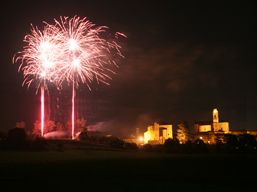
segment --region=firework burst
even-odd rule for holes
[[[100,81],[108,84],[105,79],[111,78],[105,74],[106,70],[111,71],[105,67],[107,63],[108,64],[114,64],[116,65],[114,61],[107,59],[107,55],[111,53],[114,49],[118,55],[123,56],[119,50],[120,46],[113,41],[109,42],[104,39],[99,37],[100,34],[105,32],[108,27],[104,26],[93,28],[95,25],[90,22],[85,18],[81,19],[75,16],[74,18],[68,19],[68,17],[60,18],[60,22],[55,19],[56,26],[60,29],[59,33],[61,38],[60,41],[63,46],[62,47],[63,60],[57,68],[57,73],[60,74],[56,80],[56,84],[61,85],[64,80],[66,80],[69,82],[74,82],[77,87],[79,82],[87,84],[90,90],[89,82],[90,84],[95,76],[98,83]],[[120,33],[116,33],[116,38],[118,34],[125,36],[125,35]]]
[[[109,71],[114,72],[108,69],[106,66],[116,64],[113,60],[110,60],[108,55],[112,55],[113,51],[119,56],[123,57],[119,49],[122,48],[114,41],[107,41],[106,39],[100,38],[100,34],[104,33],[109,28],[105,26],[95,27],[95,25],[84,18],[80,20],[80,17],[75,16],[70,19],[67,17],[60,17],[60,21],[54,19],[55,24],[51,25],[45,22],[45,28],[41,31],[32,25],[31,34],[26,35],[23,42],[27,43],[22,52],[19,52],[17,56],[14,56],[14,62],[21,60],[19,71],[22,70],[24,75],[24,80],[23,85],[27,83],[28,89],[33,81],[37,81],[37,90],[41,85],[41,101],[44,100],[42,94],[44,94],[44,90],[47,85],[46,81],[51,81],[60,89],[64,80],[73,85],[72,98],[72,138],[74,138],[74,108],[75,86],[79,87],[79,82],[87,84],[88,88],[90,89],[89,85],[95,77],[98,83],[101,82],[108,84],[106,80],[111,78],[104,72]],[[123,33],[116,32],[114,37],[122,36],[126,37]],[[43,134],[43,114],[41,114],[41,120],[42,136]],[[44,113],[42,101],[41,103],[41,113]]]

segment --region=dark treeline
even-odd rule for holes
[[[191,140],[187,140],[184,144],[180,144],[179,140],[177,138],[171,139],[167,139],[164,144],[165,145],[152,145],[148,144],[144,145],[142,149],[145,151],[152,151],[169,153],[188,154],[200,154],[198,153],[204,154],[213,153],[217,154],[232,153],[242,154],[249,153],[256,153],[257,155],[257,144],[256,137],[253,135],[247,134],[237,135],[229,134],[225,134],[223,135],[217,135],[215,139],[216,143],[217,144],[208,144],[204,143],[204,141],[200,139],[199,138],[193,141]]]
[[[96,131],[88,131],[85,128],[80,134],[77,140],[72,140],[67,138],[47,139],[38,135],[27,134],[27,132],[22,128],[12,128],[7,133],[0,131],[0,150],[20,150],[39,151],[43,151],[51,149],[53,147],[48,145],[50,144],[48,143],[55,144],[55,148],[59,151],[63,151],[65,145],[77,145],[83,144],[84,146],[88,146],[99,145],[104,146],[108,148],[122,149],[127,150],[139,150],[137,144],[133,143],[128,143],[116,137],[110,136],[103,136]]]
[[[257,153],[257,145],[256,136],[248,134],[236,135],[230,134],[216,135],[215,142],[216,140],[216,144],[206,144],[203,140],[199,139],[193,141],[188,139],[185,143],[181,144],[177,138],[167,139],[163,145],[152,145],[148,144],[142,145],[138,145],[135,143],[131,143],[125,142],[117,137],[109,136],[103,136],[97,132],[87,131],[87,129],[83,129],[85,130],[79,134],[78,140],[73,140],[65,139],[63,140],[59,139],[55,139],[56,142],[50,141],[55,144],[58,151],[63,151],[65,145],[72,144],[82,144],[90,146],[96,145],[107,146],[110,148],[113,148],[125,150],[140,150],[146,152],[160,152],[164,153],[185,154],[206,154],[213,153],[217,154],[232,153],[242,154],[249,153]],[[49,149],[49,140],[39,136],[33,136],[29,134],[22,128],[12,128],[7,133],[0,131],[0,150],[27,150],[44,151]]]

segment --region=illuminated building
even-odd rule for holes
[[[230,133],[229,128],[229,122],[223,121],[219,121],[219,114],[217,109],[215,108],[213,111],[212,116],[213,114],[213,119],[214,120],[210,121],[194,122],[194,133],[193,135],[195,139],[199,138],[203,140],[206,143],[210,143],[208,144],[215,143],[215,135],[218,134],[225,134]]]
[[[158,144],[164,144],[165,140],[169,138],[173,138],[172,125],[167,123],[161,122],[155,122],[154,125],[152,125],[148,126],[147,130],[148,131],[144,132],[144,143],[146,144],[148,144],[146,143],[155,145]]]
[[[224,121],[219,121],[218,111],[219,110],[215,109],[213,111],[213,121],[209,121],[197,122],[194,123],[194,131],[195,133],[208,132],[210,131],[213,132],[223,131],[225,133],[229,133],[229,123]]]

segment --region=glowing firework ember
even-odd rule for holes
[[[107,55],[111,55],[114,49],[116,55],[123,56],[118,48],[122,48],[114,41],[109,42],[99,36],[109,27],[103,26],[93,28],[95,25],[85,19],[87,18],[79,19],[81,18],[76,16],[70,19],[67,17],[60,17],[60,22],[54,18],[55,25],[51,25],[45,22],[46,26],[42,32],[32,26],[31,35],[26,35],[24,41],[28,44],[15,60],[21,60],[21,64],[18,70],[22,70],[24,75],[24,80],[23,85],[26,84],[30,86],[33,81],[38,82],[37,89],[41,86],[41,101],[43,101],[44,87],[47,87],[46,81],[51,81],[58,87],[62,88],[62,84],[65,79],[68,83],[72,83],[72,138],[74,138],[74,108],[75,86],[78,87],[79,82],[86,83],[90,90],[89,84],[96,78],[97,82],[102,82],[107,84],[106,79],[110,78],[105,72],[106,70],[110,71],[105,65],[113,64],[117,66],[115,62],[109,59]],[[41,123],[42,135],[43,133],[43,123],[44,115],[41,113]],[[115,35],[116,39],[120,35],[126,37],[124,34],[117,32]],[[44,114],[43,104],[41,104],[41,110]]]

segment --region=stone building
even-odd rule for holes
[[[219,120],[219,114],[217,109],[215,108],[213,111],[212,116],[213,114],[213,120],[211,121],[207,121],[195,122],[194,125],[194,133],[191,135],[195,138],[194,139],[200,138],[198,139],[202,139],[205,143],[215,143],[215,136],[218,134],[226,134],[230,133],[229,128],[229,122]]]
[[[160,122],[155,122],[154,125],[152,125],[148,126],[147,130],[148,131],[144,132],[144,143],[147,144],[157,145],[158,144],[164,144],[165,140],[169,138],[173,138],[172,125],[168,123]]]
[[[215,109],[213,111],[213,119],[212,121],[208,121],[196,122],[194,124],[194,131],[195,133],[208,132],[217,132],[221,131],[225,133],[229,133],[229,122],[223,121],[219,121],[218,111],[219,110]]]

